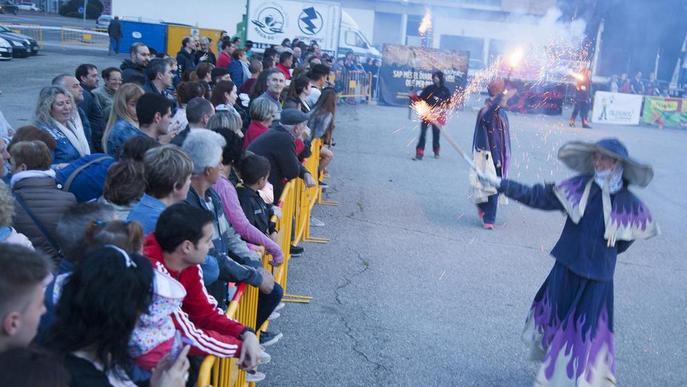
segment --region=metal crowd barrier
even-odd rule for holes
[[[327,239],[310,237],[310,215],[315,202],[321,198],[321,188],[318,180],[318,186],[306,188],[303,179],[295,179],[287,183],[277,204],[281,209],[281,217],[272,218],[277,226],[277,243],[283,251],[284,260],[280,266],[272,266],[270,262],[272,257],[263,251],[262,258],[263,266],[274,275],[275,281],[281,285],[284,290],[283,302],[309,303],[312,297],[287,294],[288,269],[291,256],[290,247],[300,242],[328,243]],[[246,381],[246,373],[238,367],[238,359],[234,358],[219,359],[214,356],[206,356],[200,367],[197,387],[245,387],[249,385]],[[256,330],[257,335],[268,328],[269,320],[262,327],[255,327],[256,323],[258,300],[258,288],[241,283],[238,288],[226,312],[228,317]],[[304,163],[305,167],[314,177],[318,177],[319,161],[322,142],[319,138],[312,142],[312,154]],[[254,382],[249,384],[254,387]]]
[[[243,386],[245,383],[245,373],[238,368],[238,358],[227,358],[221,359],[214,356],[206,356],[200,367],[197,383],[197,387],[201,387],[214,386],[218,387]],[[234,319],[236,315],[243,297],[251,287],[245,284],[240,284],[234,296],[227,309],[226,314],[229,318]],[[244,384],[238,384],[240,373],[243,377]],[[248,302],[241,304],[247,306]]]
[[[360,71],[343,71],[339,70],[334,73],[334,80],[335,89],[341,98],[357,97],[370,99],[372,91],[372,75],[370,72]]]
[[[18,33],[30,36],[36,40],[41,44],[48,42],[58,43],[63,46],[74,45],[108,49],[109,45],[109,35],[105,32],[100,32],[92,30],[88,30],[77,27],[54,27],[48,26],[16,24],[17,25],[7,25],[8,28]]]

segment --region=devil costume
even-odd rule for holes
[[[631,159],[622,143],[615,139],[604,139],[594,144],[579,142],[568,143],[559,150],[558,159],[581,174],[557,184],[526,186],[504,178],[497,187],[500,192],[531,207],[546,210],[561,210],[568,216],[560,238],[551,252],[556,261],[550,273],[534,298],[522,338],[531,345],[533,359],[543,361],[535,382],[536,386],[612,386],[616,384],[613,324],[613,278],[617,255],[625,251],[635,239],[646,239],[658,234],[659,230],[648,209],[628,188],[629,184],[647,186],[654,174],[651,167]],[[595,151],[621,161],[611,171],[595,172],[592,160]]]

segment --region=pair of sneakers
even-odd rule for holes
[[[261,381],[266,378],[266,374],[255,369],[246,370],[246,382],[251,383],[256,383]],[[263,349],[260,354],[258,361],[258,365],[262,365],[270,363],[272,357]]]
[[[261,352],[258,361],[258,365],[262,365],[267,364],[271,361],[271,356],[265,351],[265,347],[275,344],[283,337],[282,333],[278,332],[276,333],[267,331],[261,333],[259,341],[260,341]],[[256,368],[251,370],[246,370],[246,381],[249,383],[256,383],[261,381],[266,378],[266,374],[257,370]]]
[[[423,159],[423,155],[417,155],[411,160],[419,161]],[[441,158],[440,157],[440,155],[438,154],[434,154],[434,158],[437,159]]]

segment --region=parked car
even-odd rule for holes
[[[11,60],[13,55],[13,48],[10,42],[0,37],[0,60]]]
[[[19,9],[16,5],[9,2],[4,2],[6,3],[0,4],[0,14],[11,14],[15,15],[17,14]]]
[[[16,33],[6,27],[0,25],[0,37],[8,41],[11,45],[13,49],[13,57],[24,57],[38,54],[39,46],[35,39],[28,36]]]
[[[99,29],[103,29],[107,30],[113,18],[111,15],[102,15],[97,18],[96,23],[96,28]]]
[[[18,4],[17,6],[19,10],[26,11],[40,12],[41,10],[39,7],[32,3],[33,4]]]

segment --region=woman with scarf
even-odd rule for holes
[[[510,143],[509,122],[506,109],[508,99],[515,95],[515,90],[506,90],[504,81],[499,79],[490,82],[487,89],[490,97],[478,114],[473,137],[473,153],[475,164],[481,172],[490,171],[495,173],[499,177],[506,177],[510,158]],[[498,194],[493,190],[481,190],[482,195],[475,195],[478,209],[478,216],[482,219],[484,229],[492,230],[494,226],[498,204]]]
[[[439,109],[443,110],[451,97],[451,93],[448,88],[444,85],[444,75],[442,71],[437,71],[432,74],[432,84],[424,88],[419,96],[411,93],[411,99],[415,102],[424,101],[431,109]],[[433,120],[423,117],[421,125],[421,131],[419,140],[416,149],[416,155],[414,160],[423,160],[427,129],[430,124],[432,125],[432,136],[434,157],[439,159],[440,153],[440,125],[442,126],[446,123],[445,112],[438,113],[438,119]]]
[[[70,93],[60,86],[49,86],[43,88],[40,93],[35,115],[35,125],[50,134],[57,141],[57,146],[54,151],[52,160],[53,166],[59,168],[79,158],[90,154],[90,149],[77,108]]]
[[[556,261],[550,273],[536,295],[526,322],[523,339],[531,345],[532,359],[543,361],[534,384],[538,386],[616,386],[613,320],[613,279],[617,255],[627,250],[635,239],[645,239],[658,235],[659,229],[648,209],[628,188],[631,183],[645,188],[654,176],[652,168],[629,157],[626,147],[618,139],[604,139],[595,143],[569,142],[558,151],[559,160],[580,174],[557,184],[527,186],[490,174],[478,173],[483,184],[492,186],[505,195],[528,206],[544,210],[559,210],[568,215],[560,238],[551,253]]]

